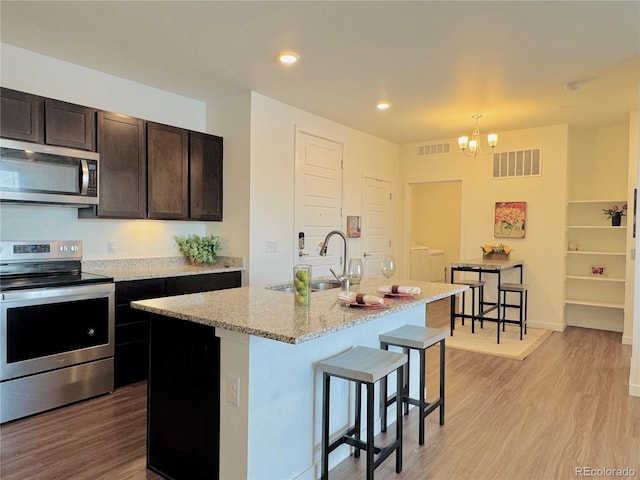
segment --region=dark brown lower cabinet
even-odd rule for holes
[[[166,282],[164,278],[116,282],[115,289],[115,344],[114,367],[114,387],[118,388],[133,383],[148,379],[149,333],[149,314],[143,311],[133,309],[129,306],[131,301],[165,296],[166,288]]]
[[[214,328],[190,322],[152,314],[150,333],[150,370],[148,388],[147,433],[147,467],[165,477],[175,480],[215,480],[219,479],[220,375],[220,345]]]
[[[241,286],[241,271],[216,273],[116,282],[115,289],[115,301],[116,305],[115,318],[115,333],[114,384],[116,388],[147,379],[149,371],[149,313],[129,307],[131,301],[232,288]]]

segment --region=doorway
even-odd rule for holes
[[[389,220],[391,209],[391,182],[379,179],[364,177],[363,182],[362,200],[364,211],[362,226],[362,243],[364,275],[368,277],[381,276],[381,260],[384,255],[391,253],[391,242],[389,236]]]
[[[461,244],[461,195],[462,183],[460,179],[455,181],[430,182],[410,184],[410,207],[409,246],[425,246],[435,250],[444,250],[444,263],[446,267],[445,282],[449,281],[448,266],[453,261],[460,260]]]

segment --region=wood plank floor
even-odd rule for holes
[[[620,334],[569,327],[564,333],[555,333],[535,352],[522,362],[449,349],[446,352],[446,424],[440,428],[436,413],[427,419],[426,441],[424,447],[417,444],[417,418],[414,412],[405,418],[404,468],[401,474],[395,474],[393,456],[376,470],[376,479],[450,479],[543,480],[576,478],[576,467],[605,468],[635,468],[635,478],[640,478],[640,398],[628,396],[630,346],[620,345]],[[112,394],[2,425],[0,429],[0,479],[5,480],[117,479],[154,480],[162,478],[145,468],[146,382],[118,389]],[[331,480],[364,478],[364,460],[347,458],[331,471]],[[428,389],[437,392],[437,347],[428,351]],[[447,322],[446,308],[439,313],[430,306],[428,325],[441,326]]]

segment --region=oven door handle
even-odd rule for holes
[[[95,284],[70,286],[66,287],[42,288],[19,290],[2,292],[2,302],[13,302],[29,300],[49,299],[55,303],[68,300],[69,297],[79,297],[86,298],[90,296],[98,297],[107,295],[115,290],[114,283],[99,283]]]

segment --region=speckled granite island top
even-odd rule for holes
[[[466,290],[467,286],[438,283],[408,281],[394,281],[393,284],[417,286],[421,287],[421,293],[412,298],[385,298],[385,306],[381,308],[353,307],[344,305],[338,300],[339,289],[311,292],[310,306],[294,306],[294,293],[271,290],[263,286],[254,286],[131,302],[132,308],[224,329],[293,344],[302,343],[409,308],[439,300]],[[376,287],[386,284],[384,279],[365,279],[361,284],[350,290],[376,295]]]

